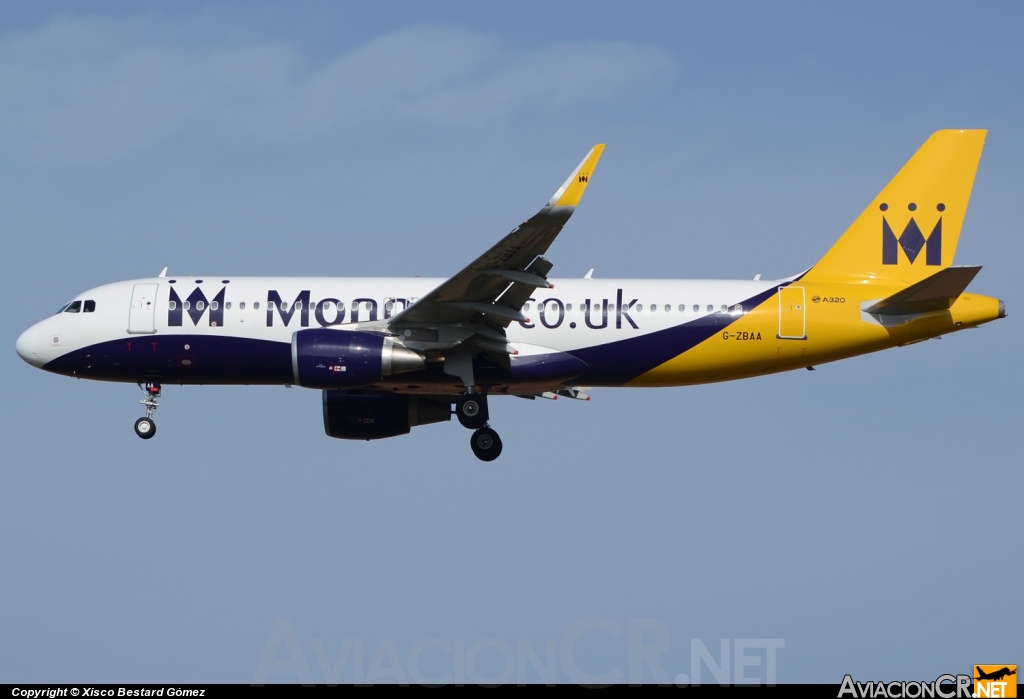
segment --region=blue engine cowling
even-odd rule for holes
[[[407,434],[412,427],[451,420],[451,401],[445,397],[438,397],[335,390],[323,390],[323,413],[325,433],[333,438],[373,440]]]
[[[294,383],[303,387],[329,389],[349,388],[368,385],[379,381],[386,376],[422,369],[425,365],[425,357],[415,351],[396,343],[393,338],[378,333],[359,331],[349,331],[322,328],[302,330],[294,333],[292,337],[292,362]]]

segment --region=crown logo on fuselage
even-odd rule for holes
[[[899,237],[896,236],[885,216],[882,217],[882,264],[887,265],[896,265],[899,261],[899,249],[902,249],[908,261],[913,264],[923,250],[925,254],[925,264],[931,266],[942,266],[942,213],[945,209],[945,205],[940,203],[936,206],[940,215],[929,236],[925,237],[915,219],[911,217]],[[907,206],[913,213],[917,208],[916,204],[912,203]],[[879,208],[884,212],[889,208],[884,202]]]

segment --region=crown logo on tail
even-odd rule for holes
[[[898,238],[884,215],[882,219],[882,264],[887,265],[897,265],[899,256],[898,251],[902,249],[908,260],[912,265],[923,251],[925,255],[925,263],[929,266],[942,266],[942,217],[941,214],[927,239],[913,216],[906,225]],[[888,210],[888,205],[883,203],[879,208],[883,211]],[[945,206],[941,203],[936,208],[941,212],[945,210]],[[912,211],[916,210],[916,205],[912,203],[907,207]]]

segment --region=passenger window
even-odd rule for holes
[[[685,313],[686,308],[685,304],[681,304],[678,306],[679,312],[683,313],[684,311]]]
[[[642,312],[643,310],[643,304],[637,304],[636,308],[637,312]]]
[[[666,311],[664,312],[670,312],[671,310],[671,305],[669,304],[665,304],[664,310]]]
[[[268,310],[275,310],[275,302],[271,301],[268,301],[267,306]],[[257,308],[259,306],[254,305],[254,308]]]
[[[650,307],[650,311],[652,312],[656,312],[658,307],[657,306],[656,304],[651,304]]]
[[[390,314],[394,309],[394,302],[390,301],[389,301],[385,304],[385,308]]]
[[[168,309],[172,311],[176,309],[177,307],[177,302],[171,299],[168,303]]]
[[[245,302],[240,302],[239,307],[240,310],[245,310],[246,305]]]
[[[283,311],[287,311],[288,307],[288,302],[283,302],[283,301],[278,305],[280,305],[280,309]],[[272,308],[272,304],[268,304],[271,305]]]
[[[254,310],[259,310],[260,306],[259,302],[254,302],[253,307]],[[268,307],[272,310],[273,308],[273,303],[271,302]]]
[[[714,308],[712,304],[708,304],[707,307],[707,312],[713,312],[714,310]]]
[[[182,302],[182,306],[185,311],[191,310],[190,309],[190,301],[186,300]]]
[[[523,310],[526,311],[530,311],[530,302],[529,304],[528,302],[524,304]]]
[[[230,301],[225,303],[225,309],[227,310],[231,310],[232,306],[232,301],[231,303]]]
[[[215,301],[210,302],[210,307],[211,311],[217,311],[219,308],[219,302]]]
[[[724,304],[721,307],[721,311],[724,312],[725,312],[728,310],[728,306]]]
[[[204,301],[200,300],[196,302],[196,306],[197,310],[202,311],[205,309],[206,305]]]
[[[303,306],[303,302],[301,300],[297,301],[296,301],[294,305],[294,309],[298,310],[302,311],[301,310]]]
[[[83,307],[83,312],[87,313],[91,313],[95,311],[96,305],[95,300],[85,300]]]
[[[568,304],[566,304],[566,310],[567,312],[572,311],[572,304],[570,303]]]
[[[734,308],[736,313],[741,314],[743,313],[743,307],[741,304],[737,304]]]
[[[69,313],[79,313],[81,309],[81,300],[73,302],[67,306],[64,312]]]
[[[698,304],[694,304],[693,307],[693,312],[698,313],[699,313],[699,306]]]

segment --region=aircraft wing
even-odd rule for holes
[[[581,199],[604,148],[604,143],[593,147],[584,159],[541,210],[516,228],[469,265],[390,320],[388,329],[435,327],[458,324],[471,324],[477,331],[474,343],[497,351],[504,348],[504,330],[512,321],[526,321],[520,310],[536,288],[553,288],[545,277],[553,265],[542,257],[570,217]]]

